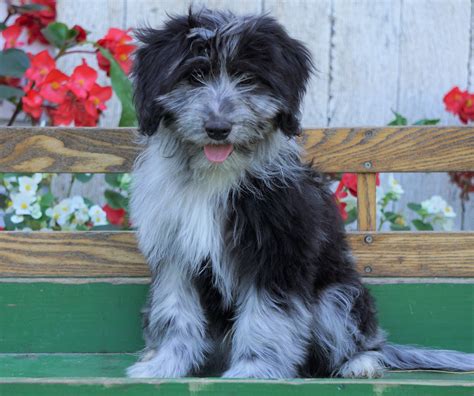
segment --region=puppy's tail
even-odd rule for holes
[[[387,368],[407,370],[412,369],[438,370],[455,371],[474,371],[474,354],[460,352],[447,350],[440,350],[428,349],[410,346],[391,344],[385,344],[382,348],[383,361]]]

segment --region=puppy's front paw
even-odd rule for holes
[[[135,378],[176,378],[185,376],[189,371],[185,362],[179,360],[175,358],[158,353],[157,355],[148,354],[144,356],[144,360],[138,362],[128,368],[126,372],[128,377]]]
[[[135,378],[148,378],[155,377],[154,372],[155,374],[155,371],[152,366],[149,362],[150,361],[146,361],[142,362],[138,362],[127,368],[126,373],[128,377]]]

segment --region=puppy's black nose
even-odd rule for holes
[[[210,138],[216,140],[224,140],[230,133],[232,128],[232,124],[230,122],[222,120],[211,120],[206,122],[204,126],[207,133]]]

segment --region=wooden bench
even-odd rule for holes
[[[467,395],[473,392],[474,373],[408,372],[391,372],[381,379],[359,380],[337,379],[285,380],[277,381],[204,379],[162,380],[135,380],[124,378],[124,369],[136,359],[135,353],[143,346],[138,312],[144,302],[148,279],[147,267],[136,246],[133,232],[96,232],[64,232],[44,233],[0,232],[0,395],[100,394],[157,395],[294,395],[370,394],[409,395]],[[358,261],[358,267],[377,300],[381,325],[390,333],[390,341],[474,352],[474,232],[376,232],[375,172],[409,172],[474,171],[474,128],[418,127],[388,128],[347,128],[307,130],[305,140],[307,155],[322,172],[358,172],[358,231],[348,235]],[[137,152],[130,129],[54,128],[0,128],[0,172],[129,172]]]

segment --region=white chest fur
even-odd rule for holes
[[[180,158],[163,158],[150,146],[143,154],[134,170],[131,206],[132,223],[137,229],[140,248],[147,257],[151,269],[163,262],[175,266],[177,271],[190,271],[196,273],[200,270],[204,260],[210,258],[215,283],[227,300],[231,299],[232,271],[224,255],[223,236],[229,187],[214,178],[209,180],[193,179],[188,172],[181,171]]]

